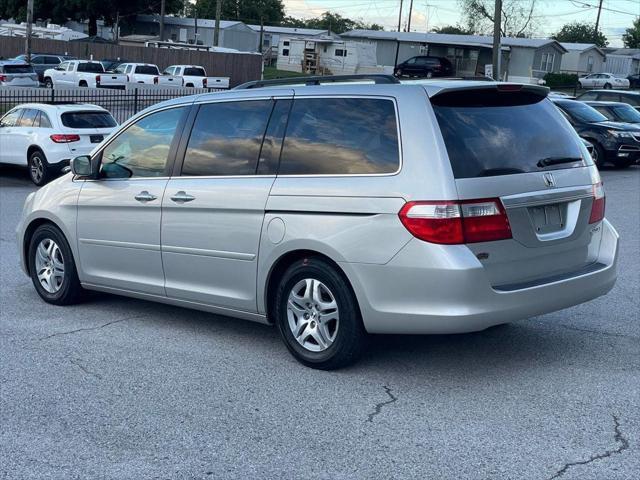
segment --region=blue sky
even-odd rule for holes
[[[359,18],[371,23],[375,22],[384,26],[386,30],[397,30],[398,12],[400,0],[284,0],[287,15],[304,18],[317,16],[328,10],[352,18]],[[539,26],[534,36],[545,37],[559,30],[563,24],[575,21],[585,21],[595,23],[598,0],[537,0],[537,22]],[[455,24],[461,21],[460,9],[457,0],[414,0],[411,30],[426,31],[438,26]],[[611,46],[622,46],[621,36],[631,24],[635,16],[640,16],[640,0],[603,0],[603,8],[600,20],[601,29],[608,38]],[[405,23],[410,0],[404,0],[403,14]]]

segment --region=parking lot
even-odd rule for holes
[[[437,336],[373,336],[367,354],[356,366],[329,373],[305,368],[289,355],[272,327],[149,302],[96,294],[80,306],[61,308],[43,303],[19,267],[14,232],[24,199],[34,188],[23,169],[0,167],[0,479],[46,478],[173,479],[228,478],[356,478],[637,479],[640,463],[640,166],[602,172],[607,194],[607,216],[621,235],[618,285],[607,296],[573,308],[473,334]]]

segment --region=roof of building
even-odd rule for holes
[[[328,30],[317,29],[303,28],[287,27],[277,26],[268,26],[263,26],[264,32],[271,33],[293,35],[312,36],[326,34],[328,33]],[[260,25],[253,25],[249,24],[248,27],[258,32],[262,29]]]
[[[608,49],[608,55],[630,56],[631,57],[635,59],[640,59],[640,49],[622,48],[618,49],[613,49],[615,50]]]
[[[195,26],[195,19],[183,17],[165,16],[165,24],[174,25],[191,26]],[[136,19],[140,22],[150,22],[159,23],[160,15],[155,15],[146,14],[142,15],[137,15]],[[198,28],[215,28],[215,20],[207,19],[202,19],[198,18]],[[240,24],[244,24],[240,21],[220,20],[220,29],[228,28]]]
[[[397,40],[403,42],[419,42],[437,44],[480,45],[485,46],[493,44],[493,37],[478,35],[465,35],[413,32],[391,32],[371,30],[353,30],[341,35],[345,37],[390,40]],[[560,49],[564,49],[560,43],[552,39],[521,38],[503,37],[501,41],[502,46],[530,48],[538,48],[550,44],[554,44],[558,45]]]
[[[605,55],[605,53],[601,48],[596,45],[592,43],[575,43],[561,42],[560,44],[568,51],[578,51],[582,52],[594,49],[603,55]]]

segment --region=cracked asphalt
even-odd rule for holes
[[[63,308],[44,304],[19,268],[14,233],[24,198],[32,189],[23,170],[0,167],[0,479],[174,479],[255,478],[364,479],[376,478],[625,480],[638,478],[640,459],[640,168],[603,171],[607,197],[607,216],[621,233],[619,281],[610,295],[573,308],[473,334],[444,336],[376,336],[361,363],[337,372],[314,371],[298,364],[287,352],[272,327],[142,301],[97,294],[81,305]]]

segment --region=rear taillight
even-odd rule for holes
[[[69,143],[73,142],[80,141],[80,136],[75,134],[54,134],[50,136],[51,140],[56,143]]]
[[[0,75],[0,81],[5,82],[3,81],[7,81],[7,76],[5,75]]]
[[[155,78],[154,76],[153,83],[157,85],[159,81],[158,77],[156,76]]]
[[[101,76],[100,75],[96,75],[95,80],[96,80],[96,84],[99,84],[101,80]]]
[[[207,80],[205,77],[203,80],[203,87],[206,88],[207,86]]]
[[[488,199],[453,201],[425,201],[409,202],[403,206],[399,213],[400,220],[410,233],[417,238],[431,243],[446,244],[459,244],[492,241],[512,238],[511,230],[506,212],[500,200],[496,198]]]
[[[591,210],[589,222],[590,224],[602,221],[605,215],[605,194],[602,182],[593,185],[593,193],[594,197]]]

